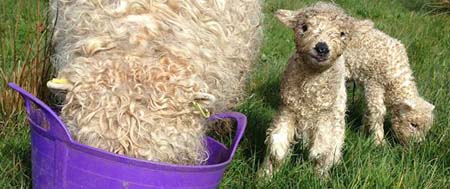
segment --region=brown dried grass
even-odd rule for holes
[[[25,0],[11,1],[13,0],[0,1],[0,19],[4,23],[0,25],[0,125],[5,126],[12,122],[18,113],[23,112],[24,108],[20,95],[6,86],[10,82],[14,82],[26,90],[42,99],[48,99],[50,92],[46,89],[45,84],[51,73],[51,68],[49,58],[50,49],[49,40],[51,33],[46,27],[47,23],[46,9],[41,6],[46,4],[41,1],[34,1],[31,3]],[[0,134],[4,128],[0,127]]]
[[[437,0],[436,5],[437,6],[441,7],[442,8],[450,10],[450,0]]]
[[[432,10],[433,12],[444,13],[450,13],[450,0],[431,0],[431,2],[426,3],[426,6]]]

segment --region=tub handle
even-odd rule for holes
[[[23,98],[25,102],[26,111],[28,116],[29,121],[35,123],[31,126],[38,124],[31,118],[34,116],[40,116],[38,115],[34,115],[32,104],[36,105],[42,112],[45,116],[45,123],[40,123],[36,128],[44,132],[54,138],[67,142],[72,142],[71,138],[64,124],[54,111],[43,102],[25,90],[14,83],[8,83],[8,86],[20,94]],[[42,124],[48,124],[48,129]]]
[[[247,123],[247,119],[245,115],[241,113],[235,112],[224,112],[226,113],[221,113],[215,114],[209,117],[208,120],[211,121],[228,118],[235,119],[237,123],[237,129],[236,134],[230,147],[229,150],[231,150],[230,152],[230,156],[228,157],[233,157],[236,150],[243,136]]]

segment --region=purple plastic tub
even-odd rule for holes
[[[210,117],[209,120],[214,120],[226,118],[231,118],[237,120],[237,133],[229,149],[219,142],[209,137],[205,138],[210,155],[206,165],[187,166],[153,162],[132,158],[112,153],[85,145],[74,141],[63,123],[54,111],[41,101],[23,89],[12,83],[8,85],[21,94],[24,99],[31,130],[32,164],[32,176],[33,188],[52,189],[75,188],[104,188],[108,189],[123,188],[217,188],[226,168],[230,163],[244,132],[246,125],[246,118],[243,114],[234,112],[217,114]]]

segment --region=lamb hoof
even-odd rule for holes
[[[328,170],[325,169],[319,166],[316,166],[314,172],[316,176],[324,180],[326,180],[330,179],[330,176]]]
[[[386,145],[386,141],[383,139],[374,139],[373,143],[377,146],[385,146]]]
[[[257,175],[259,179],[271,179],[273,176],[273,166],[271,161],[270,160],[268,161],[263,163],[262,167],[258,170]]]

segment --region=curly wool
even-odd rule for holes
[[[373,23],[368,20],[359,20],[352,18],[352,22],[360,23],[354,34],[348,44],[345,53],[347,73],[348,77],[360,83],[364,86],[367,108],[364,122],[367,129],[373,133],[377,144],[381,144],[385,142],[383,125],[387,107],[393,111],[392,125],[394,132],[401,143],[406,144],[413,140],[419,141],[423,139],[433,123],[433,113],[434,106],[423,99],[418,92],[410,66],[406,49],[400,41],[391,37],[379,30],[373,28]]]
[[[266,141],[268,148],[266,156],[260,172],[261,176],[270,176],[279,169],[285,161],[298,138],[302,138],[309,149],[309,157],[315,164],[315,170],[316,174],[327,177],[329,168],[340,161],[345,137],[345,112],[346,108],[345,67],[343,53],[346,47],[346,37],[342,33],[347,34],[352,31],[353,26],[349,24],[347,16],[342,14],[342,10],[333,4],[320,2],[311,6],[295,11],[280,10],[275,14],[280,21],[294,30],[296,48],[296,53],[291,57],[283,74],[281,85],[280,94],[282,101],[279,111],[275,117],[273,123],[267,132],[267,137]],[[319,61],[315,58],[318,54],[317,45],[321,43],[325,44],[329,50],[326,54],[326,60]]]
[[[181,164],[198,164],[204,162],[208,156],[203,139],[205,135],[205,121],[190,103],[197,101],[213,111],[222,111],[233,107],[243,95],[245,75],[258,54],[262,36],[260,24],[261,18],[260,2],[256,0],[211,0],[207,1],[159,0],[85,0],[81,1],[53,0],[51,4],[53,18],[56,22],[53,41],[55,49],[53,61],[58,71],[58,77],[67,79],[74,86],[67,91],[61,115],[74,138],[82,143],[120,154],[124,154],[133,157],[156,161]]]

